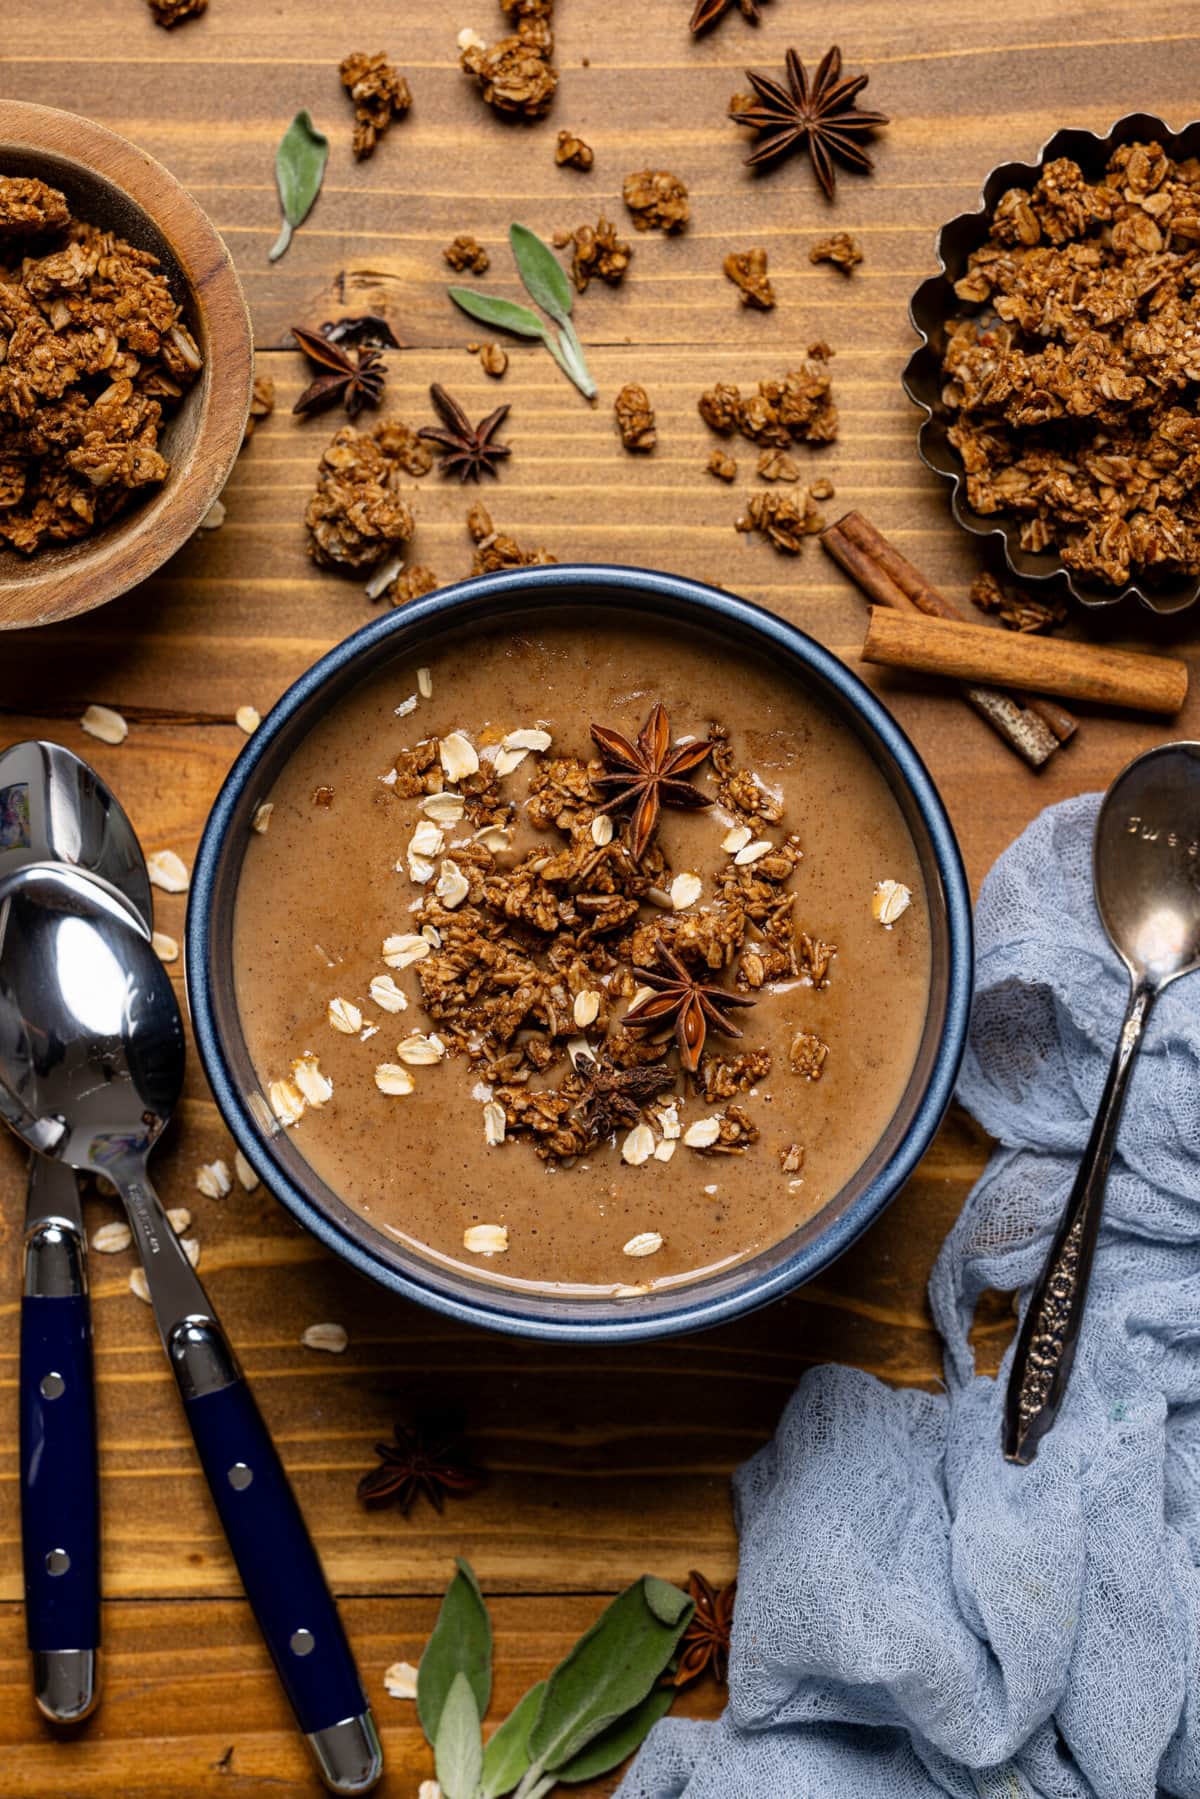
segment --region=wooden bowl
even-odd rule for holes
[[[80,116],[37,105],[0,99],[0,174],[36,177],[63,191],[74,215],[115,232],[159,260],[204,359],[203,371],[164,424],[159,446],[172,467],[162,487],[92,535],[67,544],[49,544],[27,558],[7,548],[0,551],[0,631],[58,621],[104,604],[152,574],[189,538],[223,488],[242,443],[252,391],[253,367],[251,327],[241,287],[223,240],[196,202],[158,162],[117,134]]]

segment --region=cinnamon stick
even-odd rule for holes
[[[860,513],[848,512],[821,536],[824,546],[870,596],[879,603],[959,622],[968,622],[966,615],[934,585]],[[1073,736],[1079,721],[1057,702],[1020,695],[1017,702],[1040,717],[1061,744]],[[877,569],[881,591],[873,591],[869,581],[872,571]],[[844,546],[849,556],[841,553]]]
[[[1042,717],[1030,707],[1022,707],[1015,698],[990,687],[974,684],[961,684],[960,691],[965,700],[1031,768],[1041,768],[1059,746],[1059,737]],[[851,537],[842,534],[841,525],[860,516],[853,513],[821,534],[822,545],[871,599],[916,616],[915,604],[884,569]]]
[[[970,681],[1011,684],[1112,706],[1174,716],[1184,704],[1188,687],[1188,666],[1177,659],[1055,639],[1038,639],[970,624],[900,613],[880,605],[871,608],[863,661]]]

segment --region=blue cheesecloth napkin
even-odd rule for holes
[[[668,1719],[657,1725],[619,1790],[619,1799],[1136,1799],[1200,1793],[1200,975],[1169,988],[1153,1014],[1120,1131],[1087,1313],[1067,1400],[1031,1467],[1006,1465],[998,1447],[1008,1359],[997,1380],[976,1375],[967,1334],[982,1291],[1027,1289],[1038,1274],[1092,1123],[1123,1014],[1128,978],[1104,935],[1092,898],[1089,857],[1100,795],[1082,796],[1044,811],[991,869],[979,902],[975,1009],[958,1098],[999,1144],[944,1245],[930,1280],[931,1306],[945,1345],[945,1392],[894,1390],[855,1368],[828,1366],[805,1374],[772,1441],[734,1476],[740,1562],[726,1713],[714,1724]]]

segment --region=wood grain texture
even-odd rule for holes
[[[206,17],[167,35],[137,0],[59,0],[51,33],[35,0],[6,0],[0,72],[5,94],[91,114],[159,157],[209,212],[230,247],[250,301],[261,364],[276,377],[280,407],[237,462],[222,530],[189,543],[155,579],[96,614],[0,640],[0,739],[50,733],[90,758],[118,790],[147,846],[191,857],[207,808],[240,743],[236,707],[267,707],[315,656],[374,614],[360,589],[307,561],[300,518],[333,419],[297,421],[288,412],[308,375],[284,342],[288,327],[351,310],[386,310],[406,348],[389,356],[389,411],[425,423],[429,382],[439,379],[477,415],[510,400],[511,462],[483,495],[498,525],[567,559],[636,562],[722,583],[793,620],[850,660],[867,618],[861,595],[814,543],[795,561],[731,529],[753,483],[751,452],[732,493],[702,472],[712,440],[694,410],[703,387],[784,372],[817,337],[834,345],[840,440],[804,462],[838,489],[828,516],[858,506],[949,596],[964,600],[979,550],[951,524],[941,484],[921,467],[898,374],[914,342],[904,312],[943,219],[973,203],[986,171],[1071,122],[1099,128],[1134,107],[1189,118],[1200,7],[1137,13],[1117,0],[895,5],[861,0],[837,24],[848,68],[871,70],[867,101],[892,115],[870,182],[846,176],[830,209],[800,162],[756,180],[725,109],[747,66],[778,71],[789,42],[812,60],[829,26],[794,0],[775,0],[754,32],[736,14],[698,45],[685,32],[690,0],[662,0],[653,8],[558,0],[560,92],[549,120],[529,130],[489,116],[457,67],[453,38],[465,23],[499,35],[494,0],[327,7],[310,0],[212,0]],[[895,1381],[936,1384],[941,1367],[924,1291],[930,1264],[987,1152],[978,1130],[955,1113],[912,1182],[881,1222],[816,1284],[752,1320],[691,1340],[597,1353],[480,1337],[369,1287],[305,1237],[263,1190],[212,1203],[193,1191],[195,1167],[232,1147],[192,1058],[181,1116],[155,1162],[168,1202],[193,1208],[208,1280],[293,1475],[384,1721],[391,1764],[383,1792],[408,1799],[431,1768],[409,1715],[379,1695],[383,1667],[417,1657],[455,1552],[469,1554],[497,1605],[502,1703],[548,1667],[603,1599],[646,1567],[680,1579],[692,1564],[723,1578],[736,1563],[728,1473],[766,1439],[803,1370],[833,1356]],[[128,1260],[94,1258],[109,1660],[104,1706],[76,1745],[52,1744],[25,1698],[14,1455],[0,1463],[0,1795],[94,1799],[315,1792],[217,1531],[147,1311],[127,1290]],[[682,240],[638,237],[626,286],[582,296],[577,317],[602,400],[589,409],[538,348],[514,344],[505,381],[489,382],[464,346],[478,332],[446,301],[441,245],[470,230],[493,251],[486,287],[515,293],[504,237],[514,216],[546,234],[606,214],[622,222],[622,176],[644,166],[676,169],[691,188],[694,222]],[[1035,775],[938,684],[868,671],[927,761],[957,824],[973,883],[1044,803],[1102,785],[1161,729],[1083,709],[1079,733]],[[458,1405],[492,1479],[480,1495],[435,1514],[361,1513],[352,1488],[393,1419],[434,1403]],[[354,166],[337,61],[351,49],[386,48],[411,81],[415,104],[366,165]],[[283,261],[266,263],[278,222],[271,158],[284,125],[304,105],[333,140],[325,192]],[[14,1442],[21,1157],[0,1140],[0,1443]],[[470,567],[463,491],[432,476],[414,485],[415,555],[448,581]],[[1194,657],[1192,621],[1128,612],[1088,622],[1103,641]],[[647,459],[623,454],[610,398],[627,379],[644,383],[658,411],[660,447]],[[727,251],[766,246],[780,305],[768,316],[746,312],[720,270]],[[807,257],[831,223],[855,231],[867,255],[850,280]],[[75,721],[92,699],[126,710],[132,731],[119,749],[85,738]],[[994,1369],[1012,1328],[1007,1298],[982,1306],[975,1333],[981,1369]],[[324,1319],[350,1327],[347,1355],[323,1358],[299,1347],[303,1326]],[[596,147],[591,175],[555,168],[552,145],[568,124]],[[182,936],[183,900],[156,894],[161,929]],[[720,1694],[705,1686],[688,1705],[711,1715]],[[1197,734],[1194,696],[1174,728]]]

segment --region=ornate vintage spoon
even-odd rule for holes
[[[27,1638],[32,1656],[35,1700],[42,1714],[57,1724],[77,1723],[90,1714],[97,1698],[100,1619],[99,1497],[86,1243],[77,1175],[65,1165],[31,1152],[28,1172],[22,1283],[20,1389],[20,1479]],[[126,815],[102,779],[73,752],[47,741],[24,741],[0,753],[0,897],[36,863],[67,863],[105,880],[124,898],[149,930],[152,920],[150,887],[140,845]],[[48,1548],[69,1544],[70,1572],[50,1578],[43,1563]]]
[[[184,1066],[184,1029],[170,980],[146,936],[117,897],[73,869],[32,869],[0,899],[0,1114],[31,1147],[78,1170],[102,1174],[118,1188],[142,1259],[153,1308],[215,1504],[250,1601],[290,1702],[328,1788],[343,1795],[367,1792],[379,1778],[382,1761],[376,1730],[341,1623],[285,1472],[218,1320],[149,1182],[145,1162],[178,1101]],[[56,1545],[46,1556],[47,1574],[58,1579],[69,1574],[69,1557]]]
[[[1165,986],[1200,967],[1200,743],[1175,743],[1149,751],[1130,764],[1109,787],[1097,820],[1093,851],[1093,877],[1097,907],[1109,939],[1129,971],[1131,988],[1123,1025],[1093,1129],[1042,1272],[1030,1298],[1017,1343],[1006,1396],[1003,1448],[1006,1459],[1025,1465],[1034,1459],[1039,1441],[1052,1426],[1065,1394],[1085,1307],[1106,1182],[1129,1078],[1152,1006]]]

